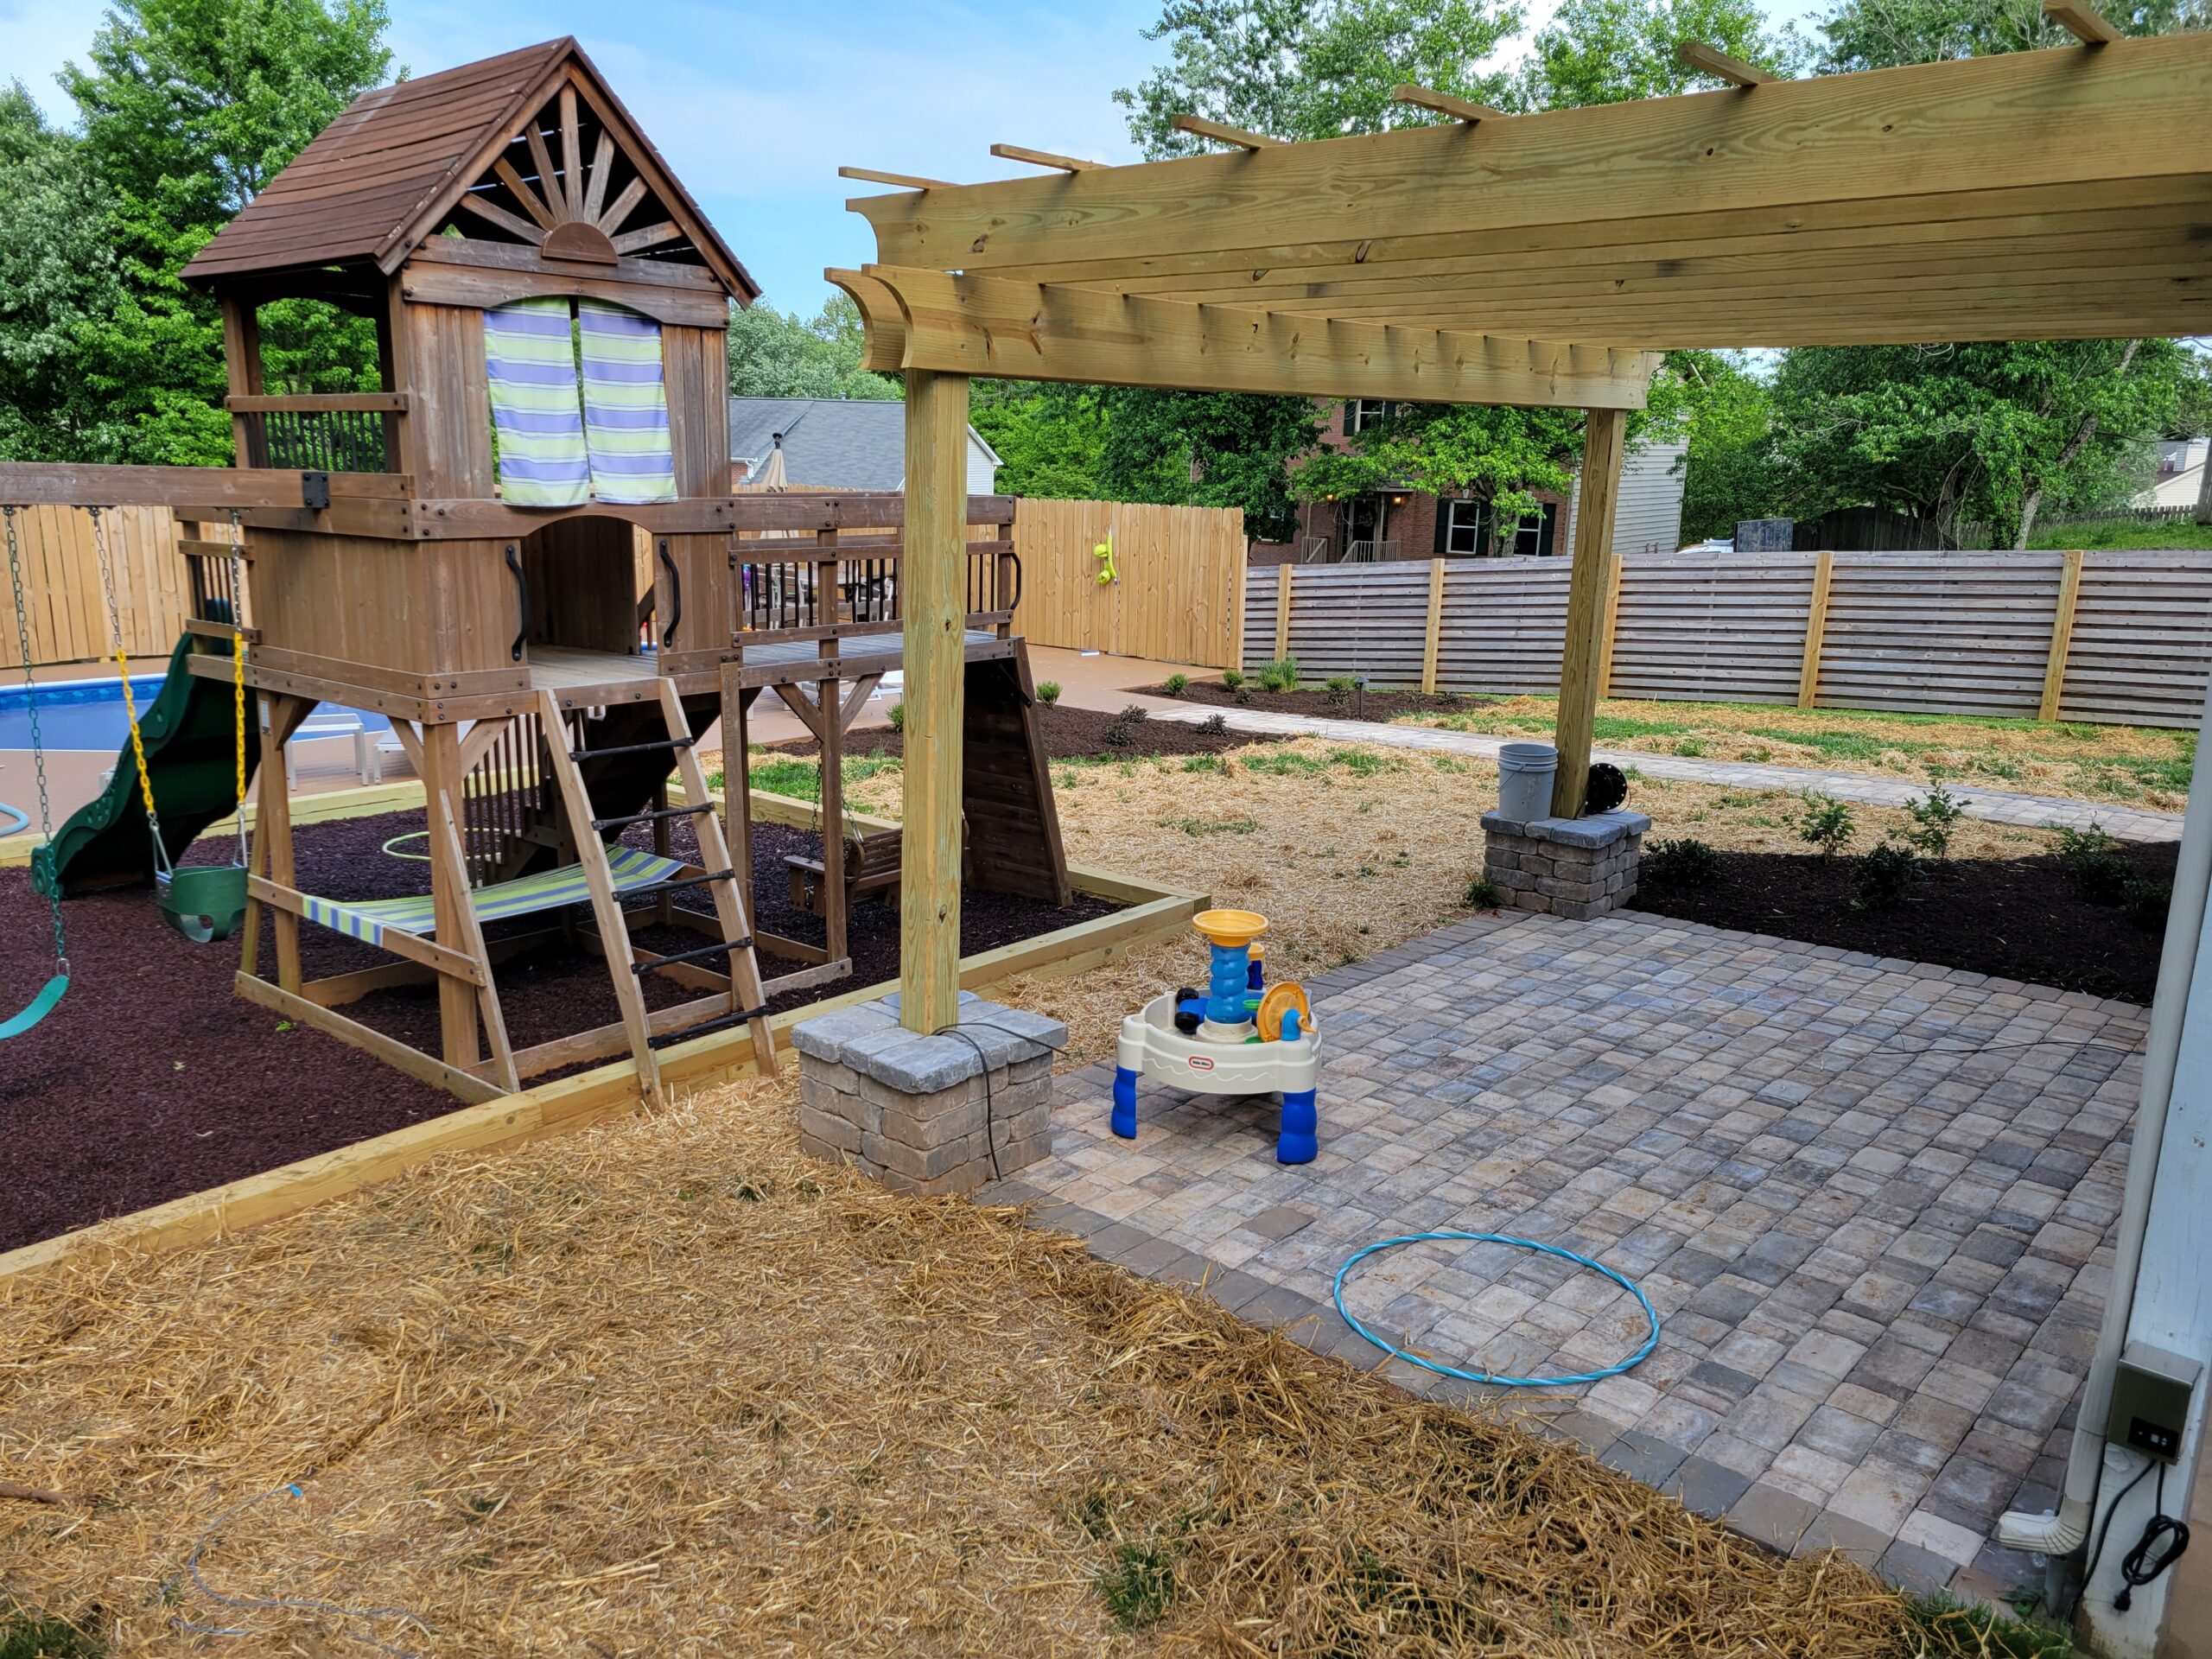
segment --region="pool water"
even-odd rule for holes
[[[42,741],[48,749],[117,753],[128,740],[128,718],[120,679],[39,681],[34,689]],[[0,749],[28,749],[30,746],[30,695],[21,683],[0,686]],[[165,676],[131,676],[130,687],[142,717],[163,685]],[[386,716],[369,711],[347,710],[359,715],[365,728],[372,734],[390,729]],[[340,705],[323,705],[335,712]]]

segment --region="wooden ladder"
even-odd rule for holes
[[[764,1006],[766,1000],[738,880],[715,804],[698,764],[686,715],[673,681],[664,676],[657,682],[667,736],[653,742],[622,746],[622,753],[661,748],[674,753],[687,804],[604,819],[595,818],[579,763],[602,751],[570,748],[565,716],[554,690],[539,693],[544,747],[590,895],[596,925],[645,1096],[658,1104],[663,1098],[657,1051],[670,1045],[742,1024],[750,1027],[753,1054],[763,1075],[774,1076],[777,1060]],[[701,861],[698,872],[617,894],[602,831],[688,817],[695,823]],[[673,891],[700,887],[710,890],[721,934],[720,942],[668,955],[639,954],[620,899],[661,896]],[[709,959],[726,958],[728,989],[655,1013],[647,1012],[640,985],[644,973]]]

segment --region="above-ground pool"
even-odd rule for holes
[[[120,678],[48,680],[41,679],[29,690],[19,681],[0,686],[0,749],[28,749],[31,747],[29,697],[35,694],[42,742],[47,748],[117,753],[128,740],[128,719]],[[132,676],[130,683],[142,720],[164,683],[164,675]],[[373,733],[390,729],[390,721],[385,715],[365,710],[345,710],[358,715],[365,729]],[[323,705],[334,713],[340,705]]]

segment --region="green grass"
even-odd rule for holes
[[[1250,817],[1216,820],[1185,817],[1162,820],[1160,827],[1180,830],[1185,835],[1196,837],[1220,835],[1247,835],[1254,833],[1261,827],[1257,820]]]
[[[2212,549],[2212,525],[2200,525],[2186,519],[2154,522],[2124,520],[2057,525],[2031,532],[2031,547],[2037,550],[2079,549]]]
[[[98,1639],[62,1618],[38,1615],[12,1604],[0,1610],[0,1659],[100,1659],[106,1650]]]
[[[1109,1563],[1100,1570],[1096,1582],[1109,1611],[1123,1628],[1133,1630],[1154,1624],[1167,1612],[1175,1595],[1175,1552],[1171,1546],[1160,1541],[1124,1541],[1116,1546]]]
[[[753,789],[810,801],[820,798],[820,774],[818,763],[783,756],[771,756],[755,761],[750,772]],[[898,757],[879,754],[844,758],[840,772],[846,788],[901,766]],[[720,791],[724,784],[724,774],[718,770],[706,779],[710,789]]]
[[[1792,743],[1815,750],[1823,759],[1832,760],[1872,760],[1885,753],[1916,754],[1938,747],[1939,744],[1882,739],[1853,733],[1761,727],[1749,728],[1745,734],[1779,742]]]
[[[1905,1650],[1915,1659],[2069,1659],[2075,1649],[2068,1632],[2024,1615],[2009,1615],[1980,1605],[1969,1606],[1942,1592],[1909,1597],[1905,1604],[1907,1639],[1914,1644]]]

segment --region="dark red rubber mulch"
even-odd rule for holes
[[[1862,911],[1852,908],[1854,859],[1778,854],[1722,853],[1720,876],[1710,883],[1688,886],[1651,879],[1648,842],[1644,876],[1632,906],[1669,917],[1821,944],[2148,1004],[2154,993],[2162,943],[2163,919],[2086,897],[2054,855],[2006,860],[1956,860],[1935,867],[1895,904]],[[2171,881],[2177,850],[2170,845],[2127,847],[2120,853],[2133,874],[2149,881]]]
[[[1150,694],[1222,709],[1245,708],[1259,711],[1387,723],[1402,715],[1451,712],[1496,699],[1486,696],[1370,687],[1356,689],[1340,703],[1325,689],[1311,689],[1278,694],[1260,690],[1255,679],[1249,677],[1237,692],[1232,692],[1217,678],[1194,679],[1181,693],[1170,693],[1164,684],[1147,688]]]
[[[1061,760],[1106,755],[1116,759],[1139,759],[1149,756],[1214,753],[1253,744],[1281,741],[1278,738],[1230,732],[1207,733],[1183,721],[1165,720],[1121,721],[1116,714],[1066,706],[1039,707],[1039,730],[1049,758]],[[903,733],[884,728],[864,728],[851,732],[845,741],[849,756],[903,755]],[[814,755],[819,746],[810,738],[769,746],[774,752],[798,755]],[[1120,739],[1109,741],[1107,733],[1118,725]]]
[[[63,907],[73,974],[69,995],[41,1026],[0,1048],[0,1250],[261,1172],[454,1109],[457,1101],[315,1030],[280,1030],[279,1016],[232,994],[238,942],[194,947],[163,925],[145,888],[73,899]],[[512,1041],[518,1048],[620,1019],[605,964],[584,953],[551,950],[500,964],[499,983]],[[427,865],[386,856],[384,842],[422,825],[419,812],[302,826],[296,836],[300,887],[336,898],[365,899],[427,892]],[[0,1004],[20,1007],[53,971],[45,903],[30,892],[25,870],[0,870]],[[983,950],[1109,912],[1116,906],[1082,897],[1066,911],[1027,898],[970,892],[963,897],[963,953]],[[816,837],[770,824],[755,827],[756,925],[798,940],[820,944],[823,925],[788,908],[782,855],[816,849]],[[850,928],[853,978],[779,1000],[778,1009],[898,976],[897,911],[870,900],[856,906]],[[346,1007],[348,1016],[435,1052],[439,1033],[435,989],[411,987],[379,992]],[[302,929],[304,974],[313,979],[394,960],[378,950],[308,925]],[[691,931],[669,927],[638,935],[645,945],[667,952],[702,943]],[[648,1001],[658,1007],[702,995],[647,975]],[[226,861],[232,848],[203,841],[191,861]],[[541,917],[487,927],[491,938],[547,925]],[[803,965],[763,957],[770,976]],[[264,927],[264,972],[273,963],[273,939]],[[679,900],[704,911],[712,901],[696,892]],[[690,853],[688,826],[681,826],[676,850]]]

